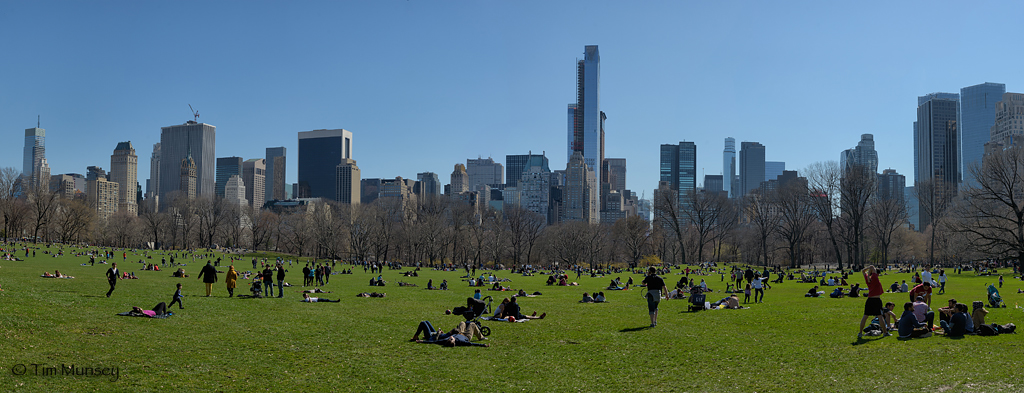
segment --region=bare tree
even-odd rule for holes
[[[890,261],[889,252],[893,239],[894,235],[909,219],[908,207],[904,198],[898,198],[881,197],[873,199],[869,205],[865,220],[866,230],[875,241],[881,254],[881,260],[886,263]]]
[[[106,225],[106,232],[109,240],[114,246],[123,248],[134,245],[134,237],[138,231],[134,217],[127,212],[123,211],[119,211],[108,218]]]
[[[198,198],[193,201],[195,215],[198,219],[198,223],[203,246],[211,248],[215,245],[215,239],[223,228],[227,220],[229,210],[224,199],[220,198],[207,196]]]
[[[0,210],[2,210],[4,222],[4,233],[6,237],[14,237],[14,227],[12,224],[20,220],[20,215],[25,212],[18,212],[17,203],[17,188],[20,172],[12,167],[4,167],[0,169]]]
[[[801,252],[802,246],[806,239],[808,230],[815,220],[814,212],[810,204],[808,191],[805,183],[799,182],[793,182],[782,187],[779,191],[777,200],[780,220],[778,231],[782,239],[786,241],[791,267],[796,267],[802,263]]]
[[[640,259],[643,257],[649,246],[652,233],[649,221],[638,215],[631,215],[615,222],[613,226],[613,231],[616,242],[621,245],[629,264],[630,269],[638,266]]]
[[[842,269],[843,263],[842,253],[839,246],[839,239],[841,227],[839,218],[840,214],[840,205],[842,170],[836,161],[814,162],[804,172],[808,180],[808,187],[810,191],[810,205],[818,220],[824,225],[839,268]]]
[[[778,198],[777,193],[771,191],[761,194],[756,193],[748,194],[744,199],[744,211],[746,217],[756,234],[758,242],[759,253],[763,258],[762,264],[766,267],[769,263],[769,241],[773,235],[779,228],[780,218],[776,202]]]
[[[256,209],[251,209],[248,216],[250,232],[251,249],[255,251],[261,249],[269,240],[274,227],[279,221],[277,214],[268,210]]]
[[[931,231],[929,238],[929,263],[935,263],[936,234],[943,228],[942,223],[949,212],[956,194],[956,185],[948,184],[938,178],[915,181],[914,196],[919,200],[918,210],[921,223],[928,223]],[[918,228],[923,231],[929,228]]]
[[[89,207],[85,201],[78,199],[61,199],[55,213],[55,222],[59,239],[63,243],[69,243],[73,241],[79,241],[84,233],[93,225],[95,218],[95,211]]]
[[[704,249],[708,244],[713,242],[714,238],[715,227],[721,224],[721,220],[726,208],[725,197],[718,193],[709,193],[692,191],[687,196],[688,206],[684,207],[683,211],[696,233],[696,240],[697,260],[700,262],[706,261],[703,256]]]
[[[373,213],[367,206],[361,205],[352,205],[347,209],[349,228],[348,232],[351,251],[351,257],[358,261],[365,261],[371,250],[371,238],[373,231]]]
[[[985,158],[982,166],[968,168],[977,180],[977,186],[965,189],[964,197],[955,210],[953,229],[966,235],[971,247],[991,257],[1012,257],[1018,260],[1019,266],[1024,266],[1024,149],[1014,147],[1006,150],[993,152]],[[934,219],[943,215],[931,211],[927,213]],[[933,239],[930,250],[933,256],[935,243]],[[922,206],[922,210],[930,207]]]
[[[520,206],[511,206],[506,208],[505,217],[506,228],[508,229],[512,258],[517,266],[530,263],[534,247],[546,222],[544,217],[536,213],[531,212]]]
[[[850,165],[844,172],[840,187],[840,207],[843,232],[847,245],[849,265],[863,266],[865,261],[863,245],[864,233],[864,222],[868,203],[874,194],[877,186],[877,174],[869,171],[867,167],[858,165]],[[838,268],[842,269],[841,263]]]
[[[44,230],[50,223],[53,213],[59,202],[59,195],[49,190],[48,184],[34,184],[29,188],[28,199],[31,208],[33,223],[33,239],[39,239],[40,231]]]
[[[684,265],[686,264],[686,248],[685,239],[688,227],[688,223],[683,214],[683,210],[676,192],[669,189],[659,189],[655,194],[654,209],[655,219],[654,224],[664,230],[668,236],[675,240],[679,257],[678,262]]]
[[[166,212],[158,212],[153,201],[147,199],[139,207],[139,216],[142,226],[151,237],[153,244],[153,248],[161,247],[161,239],[160,235],[170,218]]]

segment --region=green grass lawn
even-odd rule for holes
[[[497,391],[507,391],[840,392],[931,391],[1024,392],[1022,334],[954,339],[938,336],[901,342],[894,337],[855,338],[865,300],[802,297],[812,284],[775,283],[762,304],[752,304],[749,309],[686,313],[686,300],[662,301],[658,327],[650,328],[642,290],[606,292],[609,304],[579,304],[582,293],[602,290],[609,278],[581,278],[578,287],[546,287],[545,276],[510,276],[506,270],[495,275],[513,279],[509,286],[544,295],[520,300],[524,313],[547,312],[548,318],[521,323],[484,322],[491,329],[490,348],[454,347],[408,343],[419,321],[429,320],[440,329],[451,329],[463,318],[443,315],[444,310],[463,304],[473,291],[453,272],[421,271],[420,278],[401,277],[398,271],[385,271],[387,298],[356,298],[355,293],[382,289],[367,287],[371,276],[356,268],[353,275],[333,275],[323,297],[342,299],[340,303],[301,304],[301,287],[286,288],[285,299],[228,299],[221,274],[212,297],[205,299],[203,285],[196,277],[203,262],[188,263],[189,279],[171,278],[171,271],[140,271],[139,263],[119,263],[121,271],[134,271],[141,279],[120,281],[112,298],[106,298],[105,265],[81,266],[89,257],[51,257],[38,248],[36,256],[20,262],[0,261],[0,365],[3,369],[0,390],[27,391]],[[951,274],[946,295],[935,295],[933,310],[952,296],[965,303],[985,299],[985,285],[993,278]],[[149,308],[161,301],[169,303],[177,282],[184,283],[185,308],[166,320],[116,316],[134,306]],[[1024,284],[1008,275],[1002,294],[1009,308],[991,309],[987,322],[1023,324],[1024,312],[1013,307],[1024,296],[1016,293]],[[78,367],[118,367],[119,378],[51,375],[34,374],[34,364],[46,367],[72,364]],[[720,299],[725,286],[716,275],[704,277],[714,290],[707,300]],[[428,279],[450,281],[450,291],[424,291]],[[57,270],[78,277],[70,280],[39,278],[43,271]],[[286,281],[300,285],[301,265],[291,266]],[[910,278],[908,274],[883,274],[882,284]],[[882,301],[905,302],[905,294],[885,294]],[[399,280],[419,284],[417,288],[396,286]],[[249,270],[252,263],[245,259],[235,269]],[[237,293],[247,293],[246,281],[240,280]],[[24,375],[14,375],[20,364],[29,367]],[[672,273],[665,280],[674,284],[680,277]],[[143,256],[129,253],[128,259],[138,261]],[[150,252],[157,264],[163,254]],[[485,292],[496,297],[509,293]]]

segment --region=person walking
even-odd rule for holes
[[[176,287],[176,291],[173,296],[172,299],[172,303],[166,307],[171,307],[176,303],[178,304],[180,309],[183,309],[183,305],[181,300],[183,296],[182,295],[181,291],[182,287],[182,283],[177,283]]]
[[[751,284],[754,290],[754,303],[760,303],[763,301],[764,291],[762,282],[762,278],[756,274]]]
[[[865,325],[868,319],[876,316],[880,318],[883,314],[883,305],[880,296],[885,291],[880,282],[876,268],[872,264],[861,270],[869,290],[868,296],[866,300],[863,316],[858,333],[858,339],[862,338]],[[885,323],[881,323],[883,336],[891,336]]]
[[[283,285],[285,277],[285,270],[282,264],[279,263],[277,266],[277,275],[276,275],[278,287],[278,298],[283,298]]]
[[[648,270],[648,274],[641,283],[646,284],[648,291],[646,295],[651,323],[650,327],[654,327],[657,325],[658,305],[660,301],[662,292],[666,294],[668,293],[667,288],[662,278],[656,275],[657,271],[655,267],[651,266]]]
[[[229,292],[229,297],[233,297],[233,292],[236,287],[237,283],[237,278],[238,274],[234,269],[233,265],[229,265],[229,270],[226,274],[226,278],[225,278],[228,294]]]
[[[111,267],[106,271],[106,275],[108,282],[109,286],[109,290],[106,294],[106,297],[110,297],[115,288],[118,279],[120,279],[120,275],[118,271],[116,262],[111,264]]]
[[[209,260],[206,265],[201,269],[200,273],[196,279],[202,279],[205,284],[206,290],[206,297],[210,297],[212,293],[212,285],[217,282],[217,271]]]

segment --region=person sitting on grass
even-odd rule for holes
[[[456,327],[447,333],[436,331],[429,321],[421,321],[414,336],[410,341],[419,343],[436,344],[448,347],[463,346],[473,346],[488,347],[490,344],[470,342],[470,336],[480,340],[486,340],[475,323],[469,322],[460,322]],[[424,340],[419,339],[421,333],[424,333]]]
[[[506,318],[510,317],[514,317],[518,320],[529,319],[542,319],[546,317],[546,313],[542,313],[539,317],[535,311],[531,316],[522,315],[520,307],[517,301],[518,296],[512,296],[508,304],[505,305],[503,312],[502,317]]]
[[[443,280],[438,289],[441,290],[448,290],[448,284],[446,279],[444,280]]]
[[[889,291],[889,292],[894,293],[900,292],[900,286],[898,282],[897,281],[893,281],[895,282],[890,286]]]
[[[585,293],[584,291],[582,300],[579,302],[584,303],[592,303],[595,301],[594,300],[586,291]]]
[[[914,302],[906,302],[904,305],[904,311],[899,320],[898,333],[898,339],[922,338],[931,336],[931,331],[925,323],[918,320],[914,312]]]
[[[305,302],[313,303],[322,302],[340,302],[340,299],[336,300],[332,300],[324,298],[312,297],[310,297],[308,293],[303,293],[303,300],[300,301]]]
[[[897,330],[896,325],[898,321],[898,317],[894,314],[895,303],[891,302],[887,302],[882,310],[883,314],[879,320],[880,323],[884,323],[886,327],[886,331]]]
[[[837,287],[828,295],[832,298],[842,298],[846,295],[844,292],[842,287]]]
[[[979,329],[983,325],[985,325],[985,316],[989,311],[984,308],[984,302],[980,301],[974,301],[972,304],[972,323],[975,329]]]
[[[958,302],[955,307],[955,311],[950,318],[950,322],[940,321],[940,325],[943,330],[943,334],[949,337],[961,337],[968,333],[967,328],[970,318],[967,314],[967,305]]]
[[[817,285],[813,287],[805,294],[805,297],[819,297],[819,293],[818,289],[819,287]]]

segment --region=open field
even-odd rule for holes
[[[787,281],[766,291],[765,302],[744,310],[724,310],[687,313],[685,300],[663,300],[658,327],[650,328],[641,290],[607,292],[608,304],[579,304],[582,293],[602,290],[610,278],[580,278],[580,287],[551,287],[543,284],[547,276],[510,276],[506,270],[495,275],[512,279],[510,287],[544,295],[520,300],[524,313],[548,312],[548,318],[521,323],[484,322],[491,329],[490,348],[448,348],[407,342],[420,320],[430,320],[438,329],[451,329],[462,317],[442,315],[445,309],[464,304],[473,291],[453,272],[421,271],[420,277],[401,277],[398,271],[385,270],[386,288],[367,287],[371,275],[355,268],[353,275],[333,275],[323,297],[342,300],[338,303],[300,304],[300,287],[286,288],[285,299],[228,299],[221,274],[212,298],[206,298],[197,274],[203,263],[188,263],[189,278],[171,278],[171,269],[143,272],[139,263],[118,263],[122,271],[135,271],[138,280],[121,280],[111,298],[106,298],[105,265],[81,266],[89,257],[43,255],[42,248],[24,262],[0,261],[0,369],[0,390],[11,391],[526,391],[825,392],[882,391],[1024,392],[1024,335],[951,339],[939,336],[902,342],[893,337],[855,338],[864,299],[803,298],[810,285]],[[986,298],[984,285],[994,278],[951,274],[946,295],[934,296],[933,310],[952,296],[965,303]],[[185,308],[166,320],[115,316],[135,306],[149,308],[161,301],[169,303],[177,282],[184,283]],[[1024,312],[1014,308],[1024,297],[1016,293],[1024,284],[1007,273],[1002,295],[1010,307],[990,310],[987,322],[1024,324]],[[118,368],[117,380],[107,377],[44,375],[43,368],[64,365]],[[703,277],[716,292],[707,295],[710,302],[723,297],[724,282],[717,275]],[[428,279],[450,281],[450,291],[424,291]],[[355,293],[384,289],[387,298],[355,298]],[[291,266],[286,281],[300,285],[301,265]],[[56,269],[76,279],[46,279],[38,276]],[[883,274],[883,285],[909,278],[910,274]],[[882,301],[905,302],[906,294],[885,294]],[[248,292],[245,280],[240,280],[236,294]],[[252,263],[245,259],[236,269],[248,271]],[[416,283],[419,287],[397,287],[397,281]],[[674,284],[680,277],[672,273],[665,280]],[[129,253],[128,259],[137,261],[143,257]],[[158,264],[163,255],[150,253]],[[508,295],[484,290],[485,295]]]

